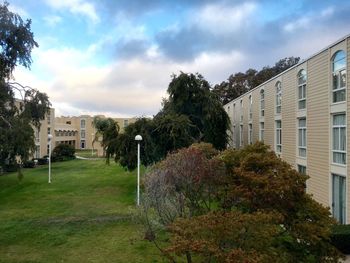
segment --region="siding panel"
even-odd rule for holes
[[[296,82],[297,76],[296,69],[293,69],[282,76],[282,153],[283,159],[295,167],[296,139],[296,88],[297,90]]]
[[[326,206],[329,206],[329,138],[330,125],[329,102],[330,89],[329,88],[329,51],[324,51],[317,56],[311,59],[308,63],[308,79],[307,114],[307,135],[308,149],[307,153],[308,165],[308,172],[310,176],[308,184],[308,189],[309,193],[313,194],[314,198]]]

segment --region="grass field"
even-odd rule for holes
[[[0,176],[0,262],[163,262],[157,249],[151,243],[143,240],[142,226],[138,224],[133,215],[135,207],[136,177],[135,173],[126,172],[120,167],[114,164],[108,166],[102,160],[76,160],[53,164],[52,171],[52,183],[48,185],[47,180],[48,166],[43,166],[33,169],[25,169],[23,181],[19,182],[15,174]]]

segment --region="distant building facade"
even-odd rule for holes
[[[93,144],[96,132],[93,122],[95,116],[81,115],[82,116],[55,117],[55,145],[61,144],[61,143],[73,145],[77,149],[93,149],[97,152],[98,156],[103,156],[103,149],[100,143],[102,139],[100,136]],[[119,126],[121,133],[130,124],[135,122],[137,118],[112,118]],[[108,118],[102,115],[97,116],[103,119],[103,118]]]
[[[348,152],[350,145],[350,132],[348,126],[350,122],[350,87],[347,71],[350,66],[350,37],[347,36],[300,63],[274,77],[243,95],[228,103],[224,107],[230,118],[231,128],[229,132],[231,147],[240,148],[259,140],[263,141],[270,146],[281,158],[289,163],[300,172],[308,174],[310,178],[307,182],[307,190],[317,201],[330,208],[333,215],[341,224],[350,223],[349,188],[349,168],[350,158]]]

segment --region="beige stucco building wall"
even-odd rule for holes
[[[345,179],[345,203],[346,211],[345,222],[350,224],[350,190],[348,178],[350,158],[348,152],[350,145],[350,127],[346,123],[347,147],[346,153],[347,165],[334,164],[332,157],[332,128],[333,115],[346,113],[347,123],[350,123],[350,86],[349,75],[347,74],[347,87],[346,92],[347,100],[339,103],[332,103],[332,58],[337,51],[342,50],[346,52],[347,66],[347,72],[350,67],[350,38],[347,36],[314,55],[250,91],[238,98],[228,103],[224,107],[228,113],[231,121],[231,137],[230,145],[235,148],[240,148],[240,131],[239,126],[243,124],[243,146],[248,143],[248,124],[252,123],[253,133],[253,142],[259,140],[260,128],[260,123],[264,121],[264,142],[271,146],[271,150],[276,150],[276,121],[281,119],[282,127],[282,150],[279,156],[298,170],[298,165],[306,168],[306,172],[310,178],[307,183],[307,191],[319,202],[328,208],[333,206],[333,176],[338,175]],[[298,74],[303,68],[307,73],[306,91],[306,110],[298,110]],[[300,118],[306,118],[306,157],[300,157],[298,149],[298,124]],[[276,114],[276,84],[279,80],[282,85],[282,105],[281,114]],[[265,95],[265,117],[260,116],[260,92],[263,88]],[[249,121],[249,95],[252,95],[252,121]],[[241,99],[243,103],[243,122],[240,121],[241,110],[239,106]]]
[[[56,135],[60,134],[63,130],[67,135],[67,132],[71,134],[70,136],[56,136],[56,145],[59,143],[66,143],[74,145],[76,149],[93,149],[97,152],[98,156],[103,156],[103,149],[100,142],[102,138],[97,136],[97,140],[92,143],[95,138],[96,133],[96,129],[93,125],[93,121],[95,116],[85,115],[80,116],[56,117],[55,121],[56,127],[55,126]],[[137,118],[114,118],[112,119],[118,123],[121,132],[130,124],[135,122]],[[98,117],[103,118],[107,118],[100,114]]]
[[[40,158],[48,154],[49,147],[48,146],[48,136],[50,133],[53,137],[52,141],[54,142],[55,138],[54,130],[55,124],[55,109],[51,107],[49,113],[46,114],[45,119],[40,122],[40,128],[33,127],[35,140],[35,153],[34,151],[33,157],[38,158]],[[53,145],[52,149],[54,147],[54,143]]]

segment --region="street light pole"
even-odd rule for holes
[[[140,141],[142,141],[142,136],[140,135],[136,135],[135,138],[136,142],[137,140],[138,145],[137,162],[137,194],[137,206],[141,205],[140,204]]]
[[[49,172],[48,183],[51,183],[51,148],[52,140],[53,136],[50,134],[48,135],[49,145],[49,161],[48,159],[49,165]]]

